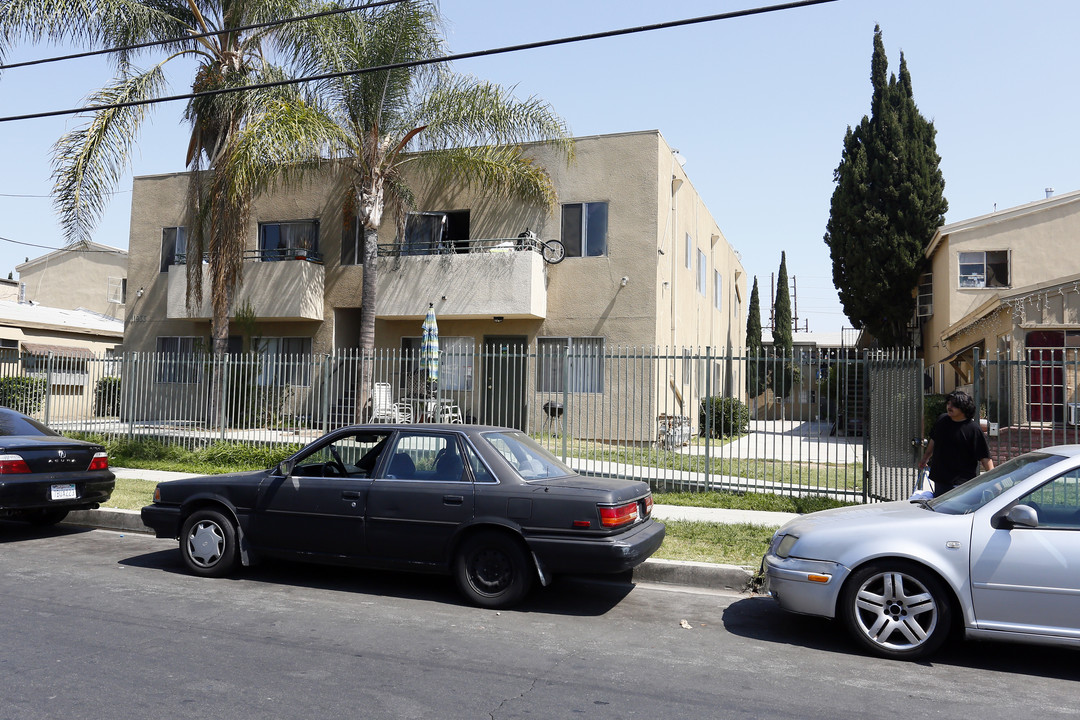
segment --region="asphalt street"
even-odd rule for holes
[[[560,581],[512,610],[494,611],[465,606],[448,578],[277,563],[251,568],[231,579],[205,580],[184,573],[175,542],[137,534],[63,526],[45,529],[0,521],[0,720],[54,718],[364,718],[766,718],[954,717],[958,718],[1075,717],[1076,652],[987,643],[958,645],[927,664],[896,663],[857,653],[831,622],[783,614],[768,598],[627,582]]]

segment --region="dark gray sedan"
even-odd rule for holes
[[[617,573],[636,567],[658,549],[664,537],[664,526],[651,518],[652,496],[647,483],[579,476],[520,431],[505,428],[453,425],[374,425],[346,427],[324,436],[274,468],[263,471],[203,477],[158,484],[153,504],[142,509],[142,520],[161,537],[178,539],[184,563],[196,575],[221,577],[264,556],[361,566],[452,573],[463,595],[484,607],[507,607],[525,596],[536,581],[546,585],[556,574]]]

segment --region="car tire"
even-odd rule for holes
[[[192,573],[205,577],[221,577],[230,573],[237,566],[238,556],[237,530],[234,522],[221,512],[214,510],[200,510],[191,514],[183,523],[180,539],[180,550],[185,564]]]
[[[36,526],[49,526],[57,524],[66,518],[69,512],[68,510],[52,510],[44,509],[35,511],[28,511],[20,518]]]
[[[455,578],[461,592],[474,604],[488,608],[507,608],[521,601],[530,590],[533,582],[533,566],[520,542],[506,533],[488,531],[474,535],[463,542],[455,558]]]
[[[856,570],[845,584],[840,596],[839,614],[845,626],[858,644],[872,653],[885,658],[913,660],[925,657],[936,651],[948,637],[952,623],[952,607],[948,591],[940,579],[927,569],[912,563],[896,561],[871,563]]]

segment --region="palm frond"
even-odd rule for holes
[[[53,165],[55,204],[63,227],[66,240],[70,243],[86,243],[105,209],[109,196],[130,164],[130,150],[138,135],[140,125],[149,110],[147,104],[101,110],[95,113],[89,123],[62,136],[54,146]],[[166,84],[161,64],[146,72],[120,79],[89,97],[90,105],[106,105],[147,100],[161,94]]]

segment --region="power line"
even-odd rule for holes
[[[259,29],[340,14],[347,13],[400,3],[406,0],[379,0],[368,4],[338,9],[249,25],[191,34],[180,37],[111,48],[32,60],[8,64],[0,64],[0,71],[88,57],[129,51],[192,40],[229,33]]]
[[[326,80],[362,74],[429,65],[600,39],[756,15],[828,3],[837,0],[800,0],[800,1],[641,26],[521,44],[492,49],[449,55],[435,58],[397,63],[312,76],[250,85],[238,88],[227,88],[134,101],[14,116],[0,117],[0,123],[69,115],[208,97],[232,93]]]
[[[19,241],[0,236],[0,241],[18,245],[56,251],[64,250],[72,252],[113,254],[126,253],[126,250],[118,249],[113,249],[109,250],[103,249],[83,248],[70,246],[60,247],[56,247]]]

